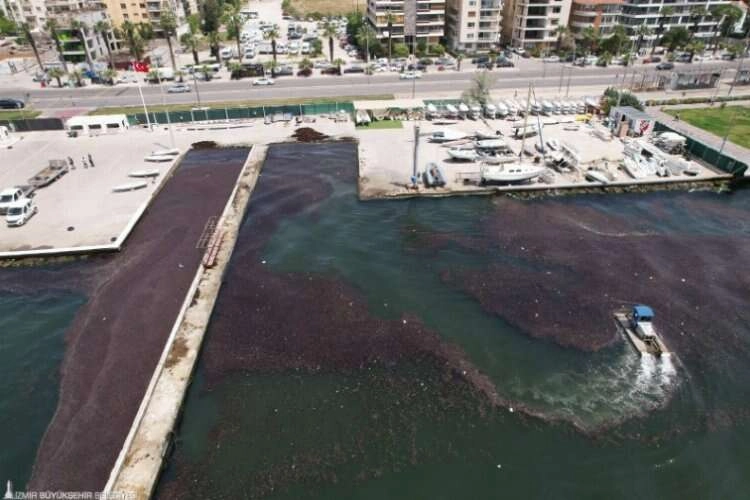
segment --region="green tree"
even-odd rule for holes
[[[197,15],[194,14],[188,17],[188,31],[180,36],[180,42],[185,50],[189,50],[192,54],[195,66],[199,64],[199,56],[198,51],[200,47],[201,39],[201,35],[199,26],[200,21]]]
[[[162,3],[162,9],[160,14],[159,25],[161,29],[168,46],[172,67],[172,69],[176,71],[177,67],[174,55],[174,52],[172,44],[172,37],[176,35],[177,24],[177,20],[175,15],[170,8],[168,3]]]
[[[333,64],[337,69],[339,75],[343,74],[342,73],[342,67],[345,63],[345,61],[344,60],[340,58],[336,58],[333,62]]]
[[[47,73],[50,78],[55,78],[57,81],[58,87],[62,88],[62,83],[61,78],[65,76],[66,73],[60,68],[56,67],[53,67],[49,69]]]
[[[471,102],[476,102],[482,105],[484,105],[490,102],[490,92],[495,83],[495,78],[489,71],[485,70],[476,73],[472,79],[470,87],[462,93],[462,98]]]
[[[142,59],[144,48],[144,41],[140,34],[137,26],[129,21],[124,21],[121,25],[118,31],[118,38],[123,39],[124,40],[130,54],[133,58],[139,61]]]
[[[322,48],[322,43],[320,39],[316,39],[311,42],[311,55],[314,57],[320,56],[322,54],[323,46]]]
[[[608,37],[602,40],[601,45],[602,50],[611,54],[620,55],[624,47],[629,41],[625,27],[621,25],[616,25],[612,34]]]
[[[409,54],[409,50],[408,46],[404,43],[396,43],[393,47],[393,55],[397,57],[407,57]]]
[[[0,35],[13,35],[19,33],[19,26],[16,25],[16,23],[6,17],[0,11]]]
[[[83,85],[83,73],[80,69],[76,68],[72,71],[71,71],[69,75],[72,79],[76,87],[82,87]]]
[[[665,27],[664,27],[668,19],[673,16],[674,12],[674,7],[670,6],[665,6],[661,8],[657,26],[656,31],[657,36],[652,47],[651,54],[653,55],[655,51],[657,43],[661,38],[664,32]]]
[[[66,73],[68,72],[67,63],[63,57],[62,51],[62,47],[58,31],[59,28],[57,22],[54,18],[48,18],[45,24],[45,28],[53,41],[58,55],[59,61],[61,62],[63,69]]]
[[[369,61],[373,54],[381,53],[379,52],[383,51],[374,29],[368,25],[362,25],[359,29],[356,35],[355,41],[360,50],[366,52],[366,60]]]
[[[620,106],[630,106],[642,111],[644,109],[643,105],[637,97],[631,93],[626,91],[622,91],[622,95],[620,98],[620,92],[614,88],[610,87],[605,90],[602,105],[602,110],[605,115],[608,115],[611,108],[617,105],[618,97]]]
[[[221,7],[221,2],[218,0],[205,0],[199,4],[203,21],[203,33],[207,35],[212,32],[218,32],[221,25],[221,16],[222,12]]]
[[[334,59],[333,52],[334,54],[334,38],[337,34],[336,27],[328,21],[324,26],[323,31],[323,36],[328,38],[329,55],[329,59],[332,63]]]
[[[711,16],[718,21],[712,37],[713,52],[715,53],[718,48],[717,40],[719,35],[724,38],[728,37],[736,23],[741,19],[743,13],[741,9],[735,5],[731,4],[715,5],[709,11]]]
[[[240,79],[244,68],[240,62],[230,62],[227,66],[230,72],[230,78],[235,79]]]
[[[270,71],[271,73],[271,77],[275,79],[275,73],[279,66],[278,62],[274,59],[275,60],[268,61],[264,63],[264,70],[266,71]]]
[[[33,52],[38,65],[39,65],[40,71],[44,71],[44,67],[42,63],[36,42],[33,37],[29,23],[23,23],[19,26],[23,35],[23,40],[29,44]]]
[[[586,55],[597,52],[602,39],[599,29],[591,26],[590,26],[583,29],[581,35],[581,44],[583,48]]]
[[[244,24],[244,19],[240,12],[239,7],[231,4],[226,6],[226,8],[222,17],[222,21],[226,27],[228,38],[232,38],[236,41],[237,55],[238,59],[241,63],[243,55],[241,48],[241,38],[242,28]]]
[[[207,39],[211,50],[211,54],[215,57],[217,62],[221,64],[221,57],[219,47],[221,40],[221,36],[218,31],[210,31],[207,35]]]
[[[112,28],[109,22],[105,20],[100,20],[95,24],[93,28],[95,32],[99,35],[105,46],[108,54],[108,65],[110,69],[114,69],[114,65],[113,60],[109,37],[109,33],[111,32]]]
[[[445,52],[445,48],[442,44],[438,43],[436,44],[431,44],[429,47],[429,53],[436,56],[440,57],[444,56]]]
[[[666,46],[669,52],[673,52],[686,46],[690,40],[690,34],[688,30],[681,26],[674,27],[667,31],[663,36],[660,43]]]
[[[643,41],[645,37],[651,35],[652,31],[646,24],[641,24],[634,30],[634,34],[637,38],[636,39],[635,53],[639,54],[642,47]]]
[[[556,28],[554,32],[556,35],[556,50],[558,53],[562,51],[563,43],[564,39],[569,36],[570,30],[567,26],[561,25]]]
[[[301,60],[300,60],[298,64],[298,68],[301,70],[312,70],[313,68],[313,64],[311,60],[306,57]]]
[[[274,26],[273,28],[269,30],[265,33],[264,38],[271,41],[272,55],[274,63],[277,61],[277,40],[281,37],[278,28]]]

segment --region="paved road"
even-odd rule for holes
[[[238,81],[217,81],[199,84],[201,102],[212,102],[237,100],[303,97],[325,97],[388,94],[410,94],[414,88],[418,94],[459,92],[468,87],[473,76],[473,72],[446,72],[442,73],[429,73],[416,82],[399,80],[396,74],[374,75],[353,75],[338,77],[318,77],[307,79],[292,77],[280,78],[273,87],[252,87],[249,79]],[[581,68],[558,64],[549,64],[526,69],[501,69],[492,71],[496,78],[494,89],[524,89],[529,81],[533,81],[537,88],[561,88],[564,93],[569,81],[571,88],[585,86],[604,86],[622,81],[624,67],[592,68]],[[90,87],[78,89],[57,89],[53,88],[32,90],[8,87],[2,94],[23,98],[28,91],[33,107],[44,110],[87,107],[141,105],[137,87],[132,86]],[[141,88],[147,104],[158,104],[163,101],[157,85],[147,85]],[[168,103],[196,103],[196,92],[186,94],[168,94],[165,98]],[[702,65],[704,69],[731,69],[735,64],[715,62]],[[635,67],[636,75],[655,71],[654,66]],[[633,73],[634,68],[627,68],[628,80]],[[725,72],[725,77],[731,73]]]

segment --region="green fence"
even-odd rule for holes
[[[151,123],[163,124],[168,122],[175,123],[185,123],[211,121],[239,120],[257,118],[261,119],[268,115],[280,113],[289,114],[293,116],[308,115],[316,115],[344,111],[352,115],[354,108],[352,102],[342,102],[340,103],[322,103],[250,107],[220,107],[197,108],[185,111],[169,111],[169,121],[166,112],[160,112],[148,113],[148,118]],[[144,113],[128,115],[130,126],[145,125],[149,122]]]
[[[715,149],[686,135],[686,152],[690,154],[692,158],[699,159],[723,171],[731,174],[737,177],[743,176],[748,167],[748,165],[725,153],[720,153]],[[661,122],[657,121],[654,128],[655,132],[670,131],[685,136],[682,132],[674,130],[668,126]]]

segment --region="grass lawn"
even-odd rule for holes
[[[355,100],[391,100],[395,97],[391,94],[386,95],[356,96],[340,96],[329,98],[284,98],[260,100],[251,100],[201,103],[201,107],[217,109],[229,108],[252,107],[282,105],[318,104],[341,102],[347,102]],[[143,106],[129,106],[127,107],[110,107],[98,108],[88,113],[90,115],[121,114],[134,114],[143,113]],[[195,103],[185,103],[187,104],[157,105],[148,106],[149,113],[156,112],[161,112],[166,110],[173,111],[189,111],[197,106]]]
[[[664,109],[665,112],[673,116],[679,113],[679,119],[723,138],[729,129],[729,141],[750,149],[750,107],[742,106],[727,106],[725,107],[678,109]]]
[[[39,116],[42,112],[31,109],[22,109],[18,110],[0,110],[0,120],[7,120],[30,119]]]
[[[339,0],[291,0],[291,6],[301,15],[305,16],[314,13],[319,13],[325,15],[343,15],[356,10],[356,2],[352,2]],[[360,5],[360,11],[363,12],[367,9],[366,1],[362,1]]]
[[[403,128],[402,121],[398,120],[379,120],[366,125],[357,125],[356,128],[360,130],[375,129],[399,129]]]

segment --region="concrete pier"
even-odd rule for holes
[[[221,284],[224,273],[230,260],[249,199],[254,188],[267,150],[267,146],[254,146],[218,223],[215,234],[221,234],[222,241],[218,250],[209,248],[211,255],[209,267],[207,260],[199,267],[146,392],[127,438],[114,466],[104,490],[104,494],[121,493],[127,498],[148,499],[158,479],[163,460],[169,448],[172,433],[181,408]]]

